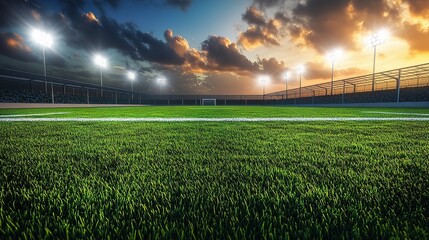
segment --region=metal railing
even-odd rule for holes
[[[301,91],[301,98],[337,95],[343,95],[354,93],[372,92],[372,87],[373,73],[361,76],[353,77],[334,81],[332,91],[331,93],[331,82],[327,82],[303,87],[270,93],[266,95],[266,99],[292,99],[299,98],[299,94]],[[380,91],[393,90],[397,91],[397,101],[400,102],[400,89],[420,87],[429,87],[429,63],[386,71],[375,73],[375,92]]]

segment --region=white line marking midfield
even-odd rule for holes
[[[8,115],[0,115],[0,118],[6,118],[15,117],[19,117],[36,116],[40,116],[57,115],[67,114],[70,112],[54,112],[52,113],[48,113],[32,114],[24,114]]]
[[[383,118],[361,117],[326,117],[322,118],[312,117],[306,117],[302,118],[0,118],[0,122],[306,122],[329,121],[429,121],[429,118]]]

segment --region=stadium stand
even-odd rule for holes
[[[103,88],[103,98],[100,93],[100,86],[61,78],[47,77],[47,85],[45,85],[44,76],[35,74],[5,69],[0,69],[0,102],[7,103],[52,103],[51,86],[54,91],[54,103],[87,104],[135,104],[158,105],[202,105],[202,99],[216,99],[217,105],[284,105],[307,104],[334,104],[359,103],[406,102],[429,102],[429,64],[419,65],[372,74],[334,81],[331,92],[331,82],[297,88],[263,95],[174,95],[151,95],[107,87]],[[371,90],[374,82],[374,91]]]

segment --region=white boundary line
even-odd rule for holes
[[[39,116],[56,115],[67,114],[70,112],[51,112],[53,113],[48,113],[32,114],[24,114],[8,115],[0,115],[0,118],[5,118],[16,117],[20,117],[35,116]]]
[[[429,118],[384,118],[362,117],[326,117],[322,118],[312,117],[305,117],[301,118],[0,118],[0,122],[306,122],[329,121],[429,121]]]
[[[386,112],[370,111],[363,111],[363,113],[367,113],[380,114],[397,115],[402,115],[419,116],[428,116],[429,118],[429,114],[419,113],[412,113],[396,112]]]

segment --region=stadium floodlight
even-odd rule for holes
[[[132,71],[128,71],[130,72],[127,72],[127,76],[131,83],[131,98],[134,99],[133,96],[133,82],[135,81],[136,77],[136,73]]]
[[[285,98],[288,99],[287,93],[288,89],[288,81],[290,74],[289,70],[288,72],[287,70],[285,73],[284,71],[283,77],[285,81]]]
[[[335,49],[327,55],[327,58],[330,63],[331,61],[332,66],[331,75],[331,95],[333,95],[333,91],[334,71],[334,67],[335,61],[339,60],[342,57],[343,53],[342,49]]]
[[[45,48],[51,48],[53,44],[54,40],[53,41],[53,36],[49,33],[42,30],[37,29],[33,29],[31,34],[33,41]]]
[[[103,68],[106,68],[108,64],[107,59],[102,56],[103,55],[95,54],[93,58],[94,63],[99,67],[100,71],[100,94],[102,98],[103,96]]]
[[[270,80],[270,76],[266,75],[262,75],[258,77],[258,80],[261,85],[262,85],[263,89],[263,100],[265,100],[265,89],[267,82],[268,84]]]
[[[299,83],[300,81],[299,86],[299,98],[301,98],[302,88],[302,75],[305,71],[305,67],[303,65],[299,65],[301,66],[298,66],[298,70],[297,71],[299,74],[300,78]]]
[[[167,81],[165,77],[158,77],[157,80],[157,82],[160,86],[160,94],[162,98],[163,95],[163,88],[166,83],[166,81]]]
[[[390,34],[388,30],[384,29],[381,30],[372,34],[368,37],[367,42],[374,50],[373,61],[373,72],[372,87],[372,91],[374,91],[375,87],[375,70],[376,56],[377,46],[378,46],[385,42],[388,38]]]
[[[41,46],[42,48],[43,57],[44,75],[45,93],[47,93],[48,92],[47,87],[47,77],[46,62],[45,49],[48,48],[52,48],[54,41],[54,40],[51,34],[42,30],[37,29],[33,29],[31,33],[32,40],[37,44]],[[54,104],[53,81],[52,83],[51,81],[51,96],[52,104]]]

